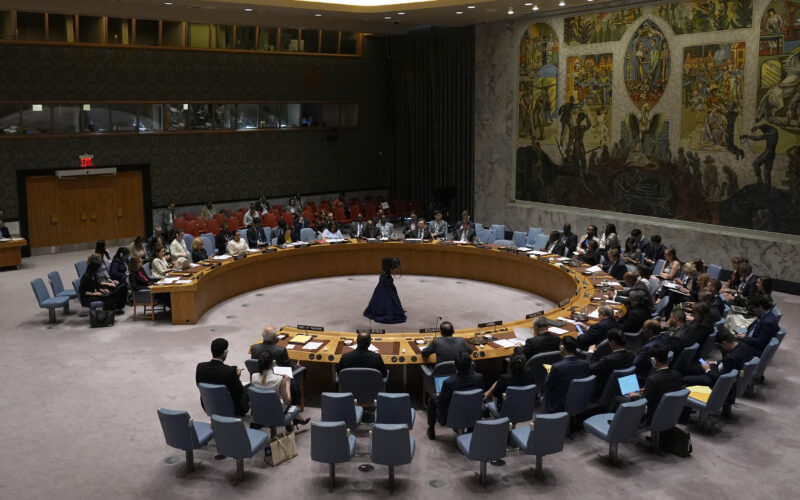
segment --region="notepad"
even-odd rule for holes
[[[312,337],[308,335],[302,334],[298,334],[293,337],[289,342],[303,344],[309,341]]]
[[[290,343],[291,344],[288,344],[284,347],[288,350],[294,349],[295,345]]]
[[[323,344],[322,342],[308,342],[304,345],[303,349],[308,350],[316,350],[320,348]]]
[[[500,340],[496,340],[495,343],[501,347],[506,348],[512,348],[518,345],[518,343],[513,340],[507,339],[504,339]]]
[[[542,366],[546,371],[549,374],[552,367],[552,365],[550,364],[542,364]]]
[[[554,333],[558,335],[563,335],[570,332],[568,330],[557,327],[550,326],[548,329],[549,332]]]
[[[226,260],[230,258],[230,255],[224,254],[220,255],[216,255],[211,258],[214,260]]]
[[[586,269],[585,272],[590,273],[601,272],[602,270],[601,266],[597,265],[596,265]]]
[[[595,310],[588,314],[589,319],[590,318],[599,319],[599,309],[595,309]]]
[[[293,374],[292,369],[291,367],[275,366],[273,364],[272,370],[273,368],[273,372],[277,375],[284,376],[284,375],[290,377],[288,378],[293,378]]]
[[[436,394],[440,393],[444,382],[451,377],[447,376],[443,376],[441,377],[435,377],[435,384]]]
[[[701,386],[690,386],[686,388],[690,391],[689,397],[702,402],[707,403],[711,393],[712,389],[707,386]]]
[[[191,284],[192,282],[192,280],[186,279],[180,279],[176,281],[175,280],[175,284]]]
[[[637,378],[635,374],[631,374],[617,379],[619,385],[620,391],[622,395],[626,395],[631,393],[638,392],[640,389]]]

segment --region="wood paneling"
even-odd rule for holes
[[[78,244],[103,239],[110,240],[131,238],[144,232],[144,217],[142,175],[140,171],[124,171],[113,175],[74,177],[59,179],[54,176],[28,178],[26,182],[30,244],[32,248]]]

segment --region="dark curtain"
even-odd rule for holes
[[[449,212],[448,219],[452,221],[465,209],[472,211],[473,204],[474,100],[474,31],[473,27],[457,28],[422,27],[414,30],[405,35],[389,38],[389,81],[393,118],[393,158],[390,189],[392,197],[420,200],[426,215],[433,199],[452,195],[452,203],[441,206]]]

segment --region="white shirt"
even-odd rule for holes
[[[280,391],[280,387],[283,377],[274,373],[271,368],[262,373],[253,373],[251,377],[251,387],[267,390],[272,390],[276,392],[281,402],[282,408],[285,410],[286,406],[281,397]],[[264,376],[266,376],[266,380],[262,383]]]
[[[243,223],[246,227],[252,224],[255,217],[260,217],[260,216],[257,210],[253,210],[254,214],[255,215],[251,215],[249,210],[244,214],[243,219]]]
[[[240,236],[239,241],[232,240],[228,241],[226,248],[227,249],[227,253],[234,256],[239,254],[244,253],[249,249],[248,245],[245,239]]]
[[[343,239],[343,237],[341,231],[337,229],[338,230],[334,233],[330,231],[326,228],[323,232],[322,234],[322,238],[325,239],[333,239],[331,240],[339,239]]]
[[[183,258],[187,258],[189,255],[185,242],[176,238],[170,245],[170,253],[173,259]]]

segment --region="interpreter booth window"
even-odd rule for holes
[[[164,107],[164,130],[169,131],[174,131],[185,130],[187,126],[189,108],[189,104],[166,104]]]
[[[233,129],[235,121],[235,104],[213,104],[213,119],[214,129]]]
[[[265,103],[259,105],[259,128],[264,129],[271,129],[286,127],[286,104],[276,103]]]
[[[241,50],[254,50],[256,47],[256,27],[252,26],[236,26],[236,49]]]
[[[180,21],[162,21],[162,45],[172,47],[185,47],[185,23]]]
[[[11,11],[0,11],[0,40],[14,40],[13,21],[13,15]]]
[[[301,39],[302,51],[312,53],[319,53],[319,31],[315,30],[302,30],[300,36],[301,34]]]
[[[341,106],[340,127],[345,128],[353,128],[359,126],[359,107],[357,103],[343,103]]]
[[[126,45],[130,45],[132,38],[132,23],[131,19],[119,18],[108,18],[108,44]]]
[[[237,130],[252,130],[258,128],[258,104],[237,104],[237,124],[236,126]]]
[[[80,123],[81,105],[54,105],[52,108],[52,115],[53,119],[52,132],[55,134],[74,134],[80,132]]]
[[[110,110],[108,106],[103,104],[81,104],[80,121],[80,132],[89,133],[97,133],[108,132],[110,128]]]
[[[79,16],[78,20],[79,32],[79,42],[84,43],[89,43],[100,44],[105,42],[104,37],[104,25],[102,17],[90,16]]]
[[[139,132],[157,132],[163,130],[163,104],[142,104],[138,106],[139,122]]]
[[[358,50],[358,33],[350,32],[341,32],[341,43],[340,54],[356,54]]]
[[[25,134],[46,134],[50,133],[51,127],[51,120],[52,110],[50,105],[42,104],[23,105],[22,112],[22,124]]]
[[[322,31],[321,40],[321,52],[327,54],[334,54],[338,53],[339,37],[339,32],[331,31]]]
[[[45,13],[23,12],[17,12],[17,23],[18,39],[28,41],[42,41],[46,39],[45,26]]]
[[[285,105],[287,110],[286,119],[286,123],[285,128],[299,128],[301,123],[302,105],[298,103],[289,103]]]
[[[212,128],[211,104],[190,104],[190,113],[189,117],[190,123],[190,128],[193,130],[208,130]]]
[[[259,30],[259,38],[258,49],[262,51],[275,51],[277,48],[278,32],[278,28],[265,27],[261,26]]]
[[[133,104],[111,104],[111,130],[114,132],[134,132],[138,130],[137,111],[137,105]]]
[[[48,29],[49,41],[74,43],[76,41],[75,36],[75,16],[71,15],[55,14],[48,14]]]
[[[234,49],[234,29],[233,25],[212,25],[211,36],[211,48],[222,49]]]
[[[158,46],[159,44],[159,21],[153,20],[135,19],[135,44],[139,45]]]
[[[188,46],[192,48],[210,48],[210,25],[208,24],[188,23]]]
[[[21,121],[20,106],[17,104],[0,104],[0,134],[12,135],[13,134],[18,134],[22,132]]]
[[[303,50],[302,44],[299,38],[299,30],[286,28],[281,28],[280,33],[280,50],[286,52],[295,52]]]

